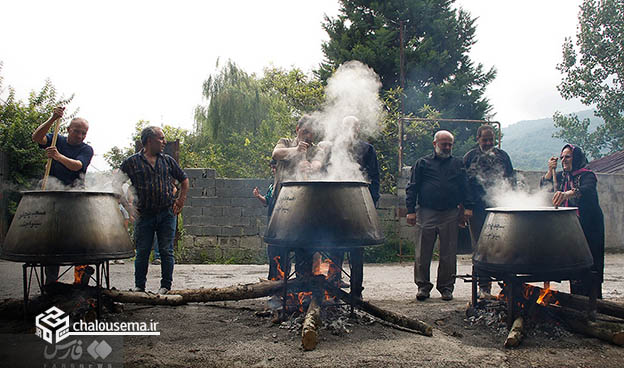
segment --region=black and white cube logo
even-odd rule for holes
[[[68,337],[69,331],[69,316],[57,307],[53,306],[36,317],[36,335],[45,341],[51,344],[57,343]]]

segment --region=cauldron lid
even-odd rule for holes
[[[490,208],[486,208],[486,211],[493,212],[558,212],[575,211],[579,208],[575,207],[534,207],[530,208],[508,207],[492,207]]]

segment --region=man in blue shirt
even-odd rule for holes
[[[84,188],[84,176],[93,156],[93,151],[92,147],[84,142],[89,126],[87,120],[79,117],[72,119],[69,125],[67,137],[58,134],[55,148],[51,146],[53,135],[48,132],[55,121],[62,118],[65,107],[55,107],[52,116],[45,122],[40,125],[32,134],[32,140],[40,145],[38,146],[45,149],[47,157],[53,160],[50,170],[50,176],[56,178],[64,185],[71,188],[73,187]],[[55,282],[58,277],[59,266],[49,266],[45,268],[46,276],[46,284]],[[75,282],[81,282],[80,278],[87,266],[76,266],[75,273]]]

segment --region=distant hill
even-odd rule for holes
[[[510,155],[514,168],[524,170],[534,170],[545,171],[547,161],[551,156],[559,154],[561,149],[565,143],[561,139],[553,138],[552,135],[557,129],[554,125],[552,118],[544,118],[544,119],[521,121],[503,128],[502,148]],[[581,121],[586,118],[590,118],[590,131],[593,131],[599,125],[603,123],[603,120],[594,116],[594,110],[586,110],[575,113]]]

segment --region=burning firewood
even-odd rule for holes
[[[553,291],[552,297],[555,300],[551,303],[559,302],[561,305],[580,310],[588,310],[589,306],[589,298],[584,296],[576,295],[571,294],[559,291]],[[596,304],[597,312],[603,314],[619,318],[624,319],[624,306],[614,302],[597,299]],[[539,292],[545,290],[537,286],[527,285],[527,287],[538,291]]]
[[[317,295],[313,294],[304,320],[302,331],[302,345],[304,350],[309,351],[315,349],[318,343],[318,338],[319,332],[322,322],[320,313],[320,299]]]
[[[511,329],[505,341],[504,345],[506,348],[518,346],[522,340],[524,320],[522,316],[518,316],[514,321]]]
[[[416,331],[416,332],[425,336],[432,336],[432,327],[424,322],[410,318],[406,316],[382,309],[370,303],[356,297],[352,299],[351,295],[336,287],[326,282],[325,286],[328,291],[348,304],[353,300],[354,304],[364,311],[387,322],[409,329]]]

